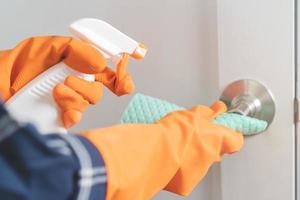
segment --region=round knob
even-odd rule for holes
[[[220,100],[224,102],[227,106],[229,111],[227,112],[234,112],[243,115],[266,121],[267,121],[269,126],[273,120],[275,113],[275,105],[273,97],[271,93],[264,85],[257,81],[249,79],[244,79],[246,80],[241,80],[235,81],[227,86],[221,95]]]

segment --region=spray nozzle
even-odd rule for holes
[[[70,30],[73,35],[78,38],[92,45],[98,49],[107,59],[111,59],[115,63],[119,61],[122,54],[125,53],[129,54],[132,57],[136,59],[140,59],[144,57],[147,52],[147,48],[142,44],[137,42],[123,33],[118,30],[109,24],[101,20],[90,18],[85,18],[74,22],[70,26]]]

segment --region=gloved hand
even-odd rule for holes
[[[118,65],[116,72],[106,66],[106,61],[101,53],[87,43],[69,37],[57,36],[30,37],[18,44],[15,48],[8,50],[0,51],[0,96],[6,101],[14,94],[34,78],[49,68],[62,61],[72,68],[80,72],[91,74],[96,74],[96,82],[89,82],[73,76],[68,77],[65,82],[57,86],[53,92],[54,97],[57,103],[63,112],[63,122],[66,127],[70,127],[79,121],[83,112],[89,104],[95,104],[102,97],[102,83],[117,95],[121,95],[129,93],[134,90],[134,85],[130,75],[126,71],[126,67],[128,60],[128,55],[125,55]]]
[[[133,199],[140,200],[149,199],[156,193],[163,189],[182,195],[188,195],[199,181],[204,177],[210,167],[215,161],[219,161],[224,153],[232,153],[238,151],[241,147],[243,143],[243,136],[239,133],[225,127],[213,124],[212,119],[226,111],[226,106],[221,102],[216,102],[211,108],[199,105],[190,110],[177,111],[169,114],[154,124],[125,124],[107,128],[91,130],[82,133],[82,135],[91,141],[98,149],[104,159],[107,171],[108,179],[108,189],[106,199],[121,200],[129,200]]]

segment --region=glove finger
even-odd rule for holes
[[[97,82],[91,82],[75,76],[68,76],[65,80],[64,84],[74,90],[79,94],[86,100],[90,103],[93,104],[95,104],[102,98],[103,94],[103,88],[102,83],[95,81]]]
[[[135,87],[134,83],[131,76],[126,70],[128,64],[129,58],[129,54],[123,54],[123,56],[117,66],[117,71],[116,76],[117,74],[117,82],[118,84],[116,86],[116,93],[120,95],[132,93],[134,91]]]
[[[63,84],[58,84],[53,90],[53,96],[57,104],[60,108],[62,112],[62,117],[65,127],[69,128],[80,120],[82,111],[85,111],[89,104],[90,103],[86,100],[79,94],[76,91],[69,87]]]
[[[119,96],[126,94],[132,93],[134,91],[135,87],[135,86],[131,77],[129,74],[123,75],[123,77],[122,79],[118,79],[116,73],[109,68],[107,67],[104,71],[96,75],[96,80],[102,83],[109,89],[114,93]]]
[[[119,96],[132,93],[135,89],[135,86],[131,76],[128,74],[126,74],[123,78],[118,81],[118,83],[115,88],[115,93]]]
[[[225,104],[221,101],[217,101],[210,107],[208,107],[204,105],[198,105],[192,108],[191,111],[199,113],[199,115],[204,117],[208,119],[212,119],[223,113],[227,111],[227,108]]]
[[[127,54],[123,54],[122,59],[120,61],[117,65],[117,69],[116,74],[117,74],[117,78],[121,80],[125,77],[127,73],[126,70],[128,63],[129,59],[129,55]]]
[[[126,72],[126,68],[128,63],[129,56],[128,54],[124,54],[120,62],[118,63],[116,72],[111,69],[107,66],[101,73],[97,74],[96,79],[97,81],[101,82],[107,87],[114,93],[119,96],[126,94],[132,93],[134,91],[135,87],[134,83],[130,74]]]
[[[214,132],[216,136],[220,136],[222,141],[220,151],[220,155],[222,155],[226,153],[230,153],[230,154],[238,151],[242,148],[243,144],[244,138],[242,134],[224,126],[218,125],[213,124],[213,126]]]
[[[212,109],[214,113],[211,117],[212,118],[214,118],[223,113],[227,111],[227,107],[225,103],[221,101],[217,101],[213,103],[210,108]]]
[[[78,123],[79,123],[82,117],[82,113],[81,112],[74,109],[70,109],[70,110],[65,111],[62,116],[63,123],[66,128],[69,128]]]
[[[64,63],[66,64],[77,71],[84,73],[90,74],[94,74],[102,72],[105,68],[107,63],[105,58],[100,52],[90,45],[82,41],[76,39],[72,39],[67,48],[65,55]]]

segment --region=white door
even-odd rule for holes
[[[219,85],[221,89],[234,80],[248,78],[258,80],[268,87],[272,92],[274,96],[276,105],[276,112],[274,120],[269,129],[265,133],[255,136],[246,138],[244,147],[242,151],[234,156],[228,157],[221,163],[218,181],[214,184],[219,184],[215,192],[219,192],[219,199],[224,200],[295,200],[295,141],[294,108],[293,104],[295,95],[295,24],[295,4],[294,0],[218,0],[218,8],[219,74]]]

